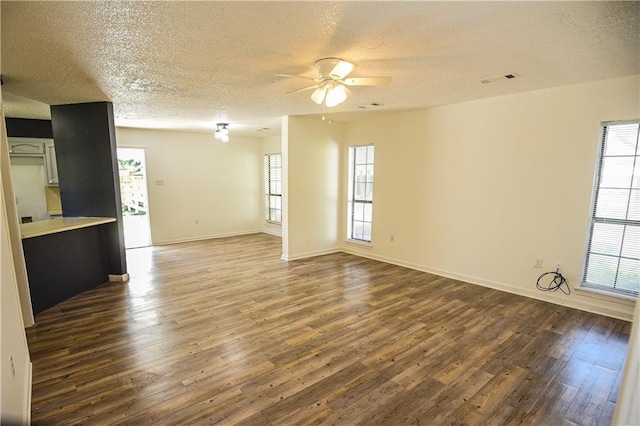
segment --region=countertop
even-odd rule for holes
[[[41,236],[77,229],[115,222],[116,218],[104,217],[64,217],[47,220],[21,224],[20,225],[21,238],[23,239]]]

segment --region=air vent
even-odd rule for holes
[[[514,73],[509,73],[511,74],[506,74],[504,75],[486,78],[481,80],[482,85],[483,84],[487,84],[496,82],[504,80],[511,80],[520,77],[519,75]]]
[[[367,105],[361,105],[357,107],[361,109],[366,109],[372,107],[374,108],[383,106],[383,104],[378,102],[373,102]]]

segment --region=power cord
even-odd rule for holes
[[[571,291],[567,281],[558,269],[554,272],[547,272],[540,275],[537,280],[536,285],[537,288],[542,291],[550,291],[554,292],[560,289],[565,295],[570,295]],[[552,276],[551,281],[546,285],[548,286],[541,285],[541,280],[547,276]]]

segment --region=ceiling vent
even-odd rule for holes
[[[515,79],[520,77],[520,75],[513,73],[509,73],[511,74],[507,74],[483,79],[481,81],[482,84],[487,84],[496,82],[504,80],[510,80]]]

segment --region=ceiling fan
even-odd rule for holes
[[[310,98],[316,103],[320,105],[324,104],[328,107],[333,107],[343,102],[352,93],[347,86],[382,86],[390,84],[391,77],[357,77],[345,78],[355,69],[356,65],[339,58],[330,57],[317,60],[315,63],[319,76],[315,78],[299,75],[277,74],[277,76],[284,77],[293,77],[302,78],[314,81],[316,84],[291,91],[286,93],[294,93],[307,90],[315,89]]]

